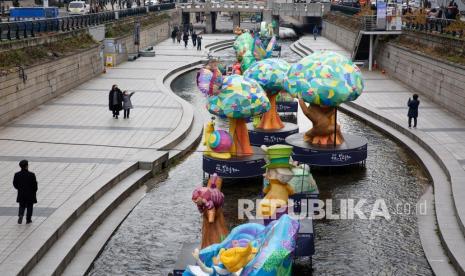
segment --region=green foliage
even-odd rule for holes
[[[127,21],[123,21],[116,23],[111,24],[107,24],[106,27],[105,37],[110,38],[115,38],[131,34],[134,32],[134,25],[138,19],[142,27],[155,26],[168,21],[170,18],[169,14],[164,13],[162,14],[153,14],[146,16],[137,18],[137,17],[132,20]]]
[[[89,34],[83,34],[81,35],[75,36],[51,43],[18,49],[0,52],[0,69],[9,69],[19,65],[24,66],[32,65],[43,60],[54,59],[68,53],[70,53],[80,49],[85,49],[97,44],[96,43]]]

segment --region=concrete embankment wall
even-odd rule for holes
[[[140,44],[139,46],[140,50],[149,46],[153,45],[170,37],[170,24],[167,22],[162,24],[155,27],[141,30],[140,35]],[[125,36],[115,39],[116,51],[117,51],[116,60],[116,65],[128,60],[128,54],[137,52],[137,46],[134,45],[134,34],[129,35]]]
[[[0,76],[0,125],[4,124],[26,112],[31,110],[43,103],[72,89],[102,73],[104,61],[103,50],[103,46],[101,44],[92,48],[52,61],[32,66],[25,68],[24,74],[27,78],[24,82],[19,70],[11,72],[4,76]],[[169,37],[169,24],[165,23],[157,26],[141,30],[140,37],[140,49],[145,48]],[[133,35],[129,35],[119,39],[124,45],[125,52],[135,52]],[[121,62],[125,61],[123,56]]]
[[[384,43],[379,43],[376,51],[374,57],[379,67],[385,70],[388,75],[398,80],[451,111],[465,118],[465,66],[461,66],[457,64],[433,58],[433,57],[408,49],[392,42],[386,42]],[[356,38],[356,32],[344,27],[325,20],[323,23],[323,36],[333,41],[350,52],[354,50],[354,42]],[[450,39],[411,32],[407,32],[401,37],[426,47],[449,47],[449,49],[456,51],[463,50],[463,45]]]
[[[452,63],[444,62],[400,46],[390,43],[381,44],[375,56],[379,66],[386,71],[388,75],[397,79],[451,111],[465,118],[465,67]]]
[[[327,38],[336,43],[347,50],[347,51],[352,52],[354,48],[355,41],[357,38],[357,33],[349,29],[342,26],[337,25],[329,21],[323,20],[322,27],[322,35]]]
[[[22,77],[20,77],[21,71],[16,71],[0,77],[0,125],[8,122],[14,118],[24,113],[53,98],[58,96],[79,85],[99,74],[103,71],[103,60],[101,54],[101,46],[99,45],[90,49],[61,58],[51,62],[48,62],[25,68],[24,74],[27,78],[24,82]]]

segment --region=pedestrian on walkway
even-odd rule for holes
[[[196,47],[197,37],[197,35],[194,31],[191,36],[192,41],[193,45],[193,47]]]
[[[201,45],[202,37],[203,36],[199,35],[197,37],[197,50],[200,51],[201,49]]]
[[[318,25],[314,25],[313,32],[314,40],[316,40],[319,32],[319,30],[317,26]]]
[[[177,33],[177,38],[178,44],[180,44],[182,36],[182,34],[181,30],[178,30]]]
[[[109,94],[109,108],[112,112],[113,114],[113,118],[118,119],[119,113],[122,109],[123,95],[121,91],[117,86],[118,85],[113,85],[111,90]]]
[[[124,119],[128,118],[129,120],[130,109],[133,109],[133,105],[132,104],[131,98],[135,92],[127,93],[129,92],[125,90],[123,93],[123,103],[124,115]]]
[[[188,32],[184,32],[183,39],[185,46],[185,48],[187,48],[189,37]]]
[[[177,34],[177,30],[175,29],[174,28],[171,34],[172,42],[175,43],[176,38]]]
[[[20,169],[22,170],[14,174],[13,185],[17,192],[17,203],[19,203],[18,224],[22,224],[25,209],[27,209],[26,218],[26,224],[30,224],[32,221],[33,208],[33,204],[37,203],[37,199],[36,195],[38,188],[37,182],[35,174],[28,170],[28,160],[23,160],[19,162]]]
[[[191,35],[192,35],[194,31],[194,27],[192,23],[190,23],[189,26],[189,31]]]
[[[414,124],[413,128],[414,127],[415,129],[417,126],[418,108],[420,104],[420,102],[418,99],[418,94],[414,94],[413,97],[413,101],[410,97],[407,104],[409,108],[408,113],[408,121],[409,129],[411,126],[411,122],[413,118]]]

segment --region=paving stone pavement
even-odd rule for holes
[[[186,48],[179,44],[173,44],[170,39],[155,46],[156,57],[144,57],[132,62],[126,62],[87,82],[59,97],[29,112],[0,128],[0,217],[0,264],[30,234],[40,225],[47,222],[47,217],[63,204],[69,197],[113,166],[135,154],[142,148],[149,148],[175,130],[181,119],[183,111],[181,105],[176,99],[162,91],[156,81],[166,72],[176,67],[197,61],[206,57],[206,51],[196,51],[191,44]],[[36,174],[39,185],[38,198],[32,225],[18,225],[16,213],[17,209],[16,196],[12,183],[14,173],[19,170],[18,163],[22,159],[30,160],[30,170]],[[108,107],[108,92],[113,84],[118,84],[121,90],[135,91],[132,101],[134,106],[130,119],[123,119],[122,113],[118,120],[113,119]],[[214,42],[232,38],[224,35],[205,35],[202,42],[204,46]]]
[[[411,131],[423,132],[430,136],[448,149],[450,153],[462,166],[465,170],[465,120],[457,115],[450,112],[445,108],[427,98],[422,96],[421,92],[416,92],[399,82],[394,80],[390,79],[388,75],[383,74],[379,71],[363,71],[366,86],[363,94],[356,100],[357,104],[372,110],[372,108],[381,110],[385,113],[389,114],[391,119],[395,120],[398,124],[407,126],[408,122],[407,111],[408,111],[407,102],[409,97],[412,97],[413,93],[418,93],[420,101],[418,123],[417,128],[412,128]],[[313,50],[311,51],[324,50],[328,50],[335,51],[346,56],[350,56],[350,53],[333,42],[323,37],[319,37],[316,41],[311,37],[303,37],[300,43]]]

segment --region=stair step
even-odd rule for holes
[[[149,170],[138,170],[133,173],[115,185],[82,213],[66,231],[60,237],[41,259],[39,263],[33,268],[29,275],[57,275],[61,274],[79,249],[91,235],[98,226],[119,204],[123,200],[152,175]]]
[[[98,256],[112,235],[124,220],[143,197],[146,192],[146,186],[141,186],[119,205],[111,213],[93,233],[80,249],[68,265],[62,274],[64,276],[69,276],[86,275],[91,267],[94,261]]]

